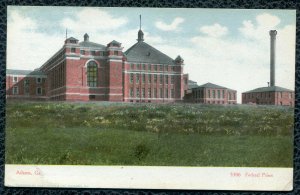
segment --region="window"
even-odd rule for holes
[[[133,74],[130,74],[130,83],[133,83]]]
[[[219,100],[221,96],[220,94],[220,90],[217,90],[218,98]]]
[[[38,95],[42,95],[42,88],[38,87],[37,89],[36,87],[36,94]]]
[[[229,94],[229,100],[231,100],[232,99],[231,94],[230,92]]]
[[[143,74],[142,77],[142,83],[145,83],[145,74]]]
[[[13,82],[16,83],[14,82],[18,82],[18,77],[16,76],[13,77]]]
[[[168,98],[168,89],[165,89],[165,97]]]
[[[138,74],[136,74],[136,83],[139,83],[140,81],[140,75]]]
[[[168,79],[169,81],[167,74],[165,77],[165,83],[168,84]]]
[[[174,76],[172,74],[171,79],[171,84],[174,84]]]
[[[164,89],[160,88],[160,98],[163,98],[163,90]]]
[[[145,98],[145,88],[142,88],[142,97]]]
[[[118,51],[114,51],[114,55],[118,56],[116,55],[118,55]]]
[[[283,96],[282,92],[280,92],[280,98],[284,97]]]
[[[163,66],[161,64],[160,66],[160,70],[162,71],[163,70]]]
[[[154,75],[154,83],[157,83],[157,75]]]
[[[15,95],[19,94],[18,87],[16,86],[14,87],[13,88],[13,95]]]
[[[225,92],[226,91],[222,90],[222,97],[224,100],[225,96]]]
[[[172,71],[175,71],[175,66],[172,66]]]
[[[95,57],[96,53],[95,51],[91,51],[91,55],[94,55]]]
[[[80,54],[83,55],[85,55],[85,50],[80,50]]]
[[[160,84],[164,83],[163,82],[163,75],[160,75]]]
[[[90,87],[96,87],[97,85],[97,66],[96,62],[92,61],[90,61],[87,66],[87,85]]]
[[[130,64],[130,69],[133,70],[134,68],[134,64]]]
[[[29,94],[29,79],[25,79],[24,82],[24,94],[27,95]]]
[[[136,88],[136,97],[140,97],[140,92],[139,88]]]
[[[94,95],[89,95],[89,99],[91,100],[95,100],[96,96]]]
[[[151,88],[148,88],[148,98],[151,98]]]
[[[212,90],[212,95],[214,99],[215,97],[215,90]]]
[[[71,53],[76,53],[76,48],[71,48]]]
[[[144,64],[142,66],[144,71],[146,69],[146,65]]]
[[[151,64],[148,64],[148,69],[150,72],[151,68]]]
[[[210,90],[208,90],[208,98],[211,98]]]
[[[37,79],[36,77],[36,83],[41,83],[42,82],[42,78],[38,77]]]
[[[151,83],[151,74],[148,74],[148,83]]]
[[[104,56],[104,52],[102,51],[100,51],[99,54],[100,56]]]
[[[166,65],[165,68],[166,71],[168,71],[168,65]]]
[[[157,71],[157,65],[154,65],[155,71]]]
[[[157,98],[157,88],[154,88],[154,98]]]
[[[174,98],[175,96],[175,94],[174,89],[171,89],[171,98]]]
[[[130,88],[130,97],[133,97],[134,95],[133,88]]]
[[[140,64],[137,64],[137,69],[140,69]]]

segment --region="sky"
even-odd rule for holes
[[[237,90],[239,104],[241,100],[241,93],[253,89],[266,86],[270,76],[270,41],[269,30],[277,30],[276,51],[276,85],[294,90],[295,76],[295,50],[296,10],[227,9],[155,8],[108,8],[86,7],[48,7],[26,6],[9,6],[7,11],[8,15],[7,30],[7,68],[14,69],[32,70],[38,68],[63,46],[67,31],[67,37],[73,36],[83,42],[83,35],[88,32],[90,41],[105,45],[113,40],[121,42],[125,52],[129,47],[136,43],[139,26],[139,15],[142,14],[142,26],[145,42],[151,45],[174,59],[179,55],[184,59],[184,73],[189,73],[189,79],[195,81],[200,85],[209,82],[229,88]]]

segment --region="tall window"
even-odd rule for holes
[[[163,75],[160,75],[160,84],[164,83],[163,82]]]
[[[136,74],[136,83],[139,83],[140,81],[140,75],[138,74]]]
[[[214,99],[215,97],[215,90],[212,90],[212,95]]]
[[[168,89],[165,89],[165,97],[168,98],[169,98],[168,95]]]
[[[142,88],[142,97],[145,98],[145,88]]]
[[[232,99],[231,94],[230,92],[229,94],[229,100],[231,100]]]
[[[154,88],[154,98],[157,98],[157,88]]]
[[[142,77],[142,83],[145,83],[145,74],[143,74]]]
[[[133,97],[134,95],[133,88],[130,88],[130,97]]]
[[[136,97],[140,97],[140,92],[139,88],[136,88]]]
[[[172,75],[171,78],[171,84],[174,84],[174,75]]]
[[[134,64],[130,64],[130,69],[133,70],[134,68]]]
[[[163,98],[163,88],[160,88],[160,98]]]
[[[210,90],[208,90],[208,98],[211,98]]]
[[[25,79],[24,82],[24,94],[27,95],[29,94],[29,79]]]
[[[90,87],[96,87],[97,85],[97,64],[93,61],[92,61],[88,63],[87,68],[87,85]]]
[[[38,95],[42,95],[42,88],[38,87],[37,89],[36,87],[36,94]]]
[[[148,83],[151,83],[151,74],[148,74]]]
[[[151,68],[151,64],[148,64],[148,69],[150,72]]]
[[[174,98],[175,96],[175,94],[174,89],[171,89],[171,98]]]
[[[154,78],[154,83],[157,83],[157,75],[155,73]]]
[[[133,83],[133,74],[130,74],[130,83]]]
[[[155,71],[157,71],[157,66],[159,65],[154,65]]]
[[[13,88],[13,94],[15,95],[19,94],[18,87],[16,86],[14,87]]]
[[[222,98],[221,97],[220,92],[220,90],[217,90],[218,99]]]
[[[13,82],[16,83],[14,82],[18,82],[18,77],[16,76],[13,77]]]
[[[151,88],[148,88],[148,98],[151,98]]]

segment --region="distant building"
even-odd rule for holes
[[[275,85],[275,52],[277,30],[272,30],[269,32],[270,36],[270,86],[266,87],[262,87],[248,91],[242,93],[242,104],[248,104],[277,105],[294,106],[295,96],[294,91],[281,87]]]
[[[47,98],[46,94],[46,90],[45,90],[47,86],[46,75],[42,72],[37,70],[33,71],[23,70],[15,70],[7,69],[6,72],[6,97],[10,99],[14,99],[35,100],[44,100]]]
[[[190,96],[189,101],[194,103],[211,104],[236,104],[237,102],[236,98],[237,96],[237,91],[221,86],[211,83],[207,83],[202,85],[192,87],[191,90],[192,91]]]
[[[284,88],[276,86],[272,86],[268,87],[263,87],[242,93],[242,104],[248,104],[250,103],[262,105],[279,105],[294,106],[294,91]]]

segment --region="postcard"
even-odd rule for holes
[[[8,6],[6,87],[5,187],[123,188],[130,189],[185,189],[287,191],[293,190],[293,134],[294,130],[296,11],[292,10],[164,8],[70,7]]]

